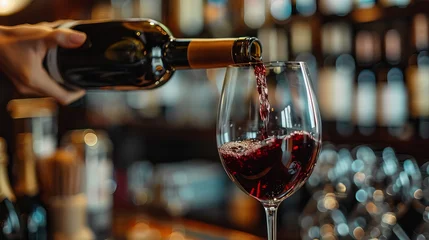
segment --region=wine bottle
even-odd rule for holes
[[[36,160],[34,154],[32,144],[33,146],[32,135],[29,133],[22,133],[17,136],[17,143],[16,147],[17,151],[17,178],[15,188],[15,193],[17,197],[17,205],[20,211],[20,216],[23,232],[23,240],[43,240],[47,239],[47,218],[46,211],[41,202],[38,195],[39,191],[36,175]]]
[[[0,137],[0,239],[11,240],[20,240],[22,235],[21,234],[21,227],[19,219],[19,214],[14,203],[16,198],[11,189],[8,177],[7,171],[7,167],[8,159],[6,153],[6,143],[4,139]]]
[[[169,80],[174,72],[179,69],[224,67],[231,64],[258,61],[261,57],[262,48],[258,39],[251,37],[212,39],[178,39],[174,38],[167,27],[157,21],[149,19],[128,19],[124,20],[73,21],[62,24],[57,28],[67,28],[86,33],[87,39],[81,47],[73,49],[69,49],[58,47],[49,50],[45,59],[44,64],[51,77],[65,86],[74,87],[104,89],[115,89],[124,90],[157,88]]]

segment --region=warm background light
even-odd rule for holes
[[[31,1],[32,0],[0,0],[0,16],[4,16],[13,14],[25,8]]]

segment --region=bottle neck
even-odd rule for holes
[[[22,133],[17,135],[17,149],[18,149],[16,162],[18,178],[15,187],[15,193],[19,196],[26,196],[31,197],[37,195],[38,191],[37,179],[35,166],[36,168],[35,158],[33,148],[32,133]]]
[[[31,197],[37,195],[38,193],[38,188],[36,175],[35,168],[35,164],[34,160],[20,160],[22,161],[17,164],[18,170],[18,177],[17,182],[15,188],[15,192],[17,196],[27,196]]]
[[[0,163],[0,194],[8,199],[13,202],[15,202],[16,199],[9,182],[8,175],[7,171],[6,164],[2,163]]]
[[[262,49],[261,43],[256,38],[248,37],[244,37],[242,38],[230,38],[208,39],[172,39],[170,43],[166,45],[166,60],[170,65],[176,69],[201,68],[211,68],[224,67],[233,64],[261,61]]]

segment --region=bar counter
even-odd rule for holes
[[[135,239],[144,240],[160,240],[164,239],[177,240],[238,240],[242,239],[251,240],[262,240],[262,238],[240,231],[225,228],[214,225],[196,221],[184,219],[168,220],[160,220],[150,216],[142,212],[138,212],[127,210],[119,210],[114,213],[113,224],[113,234],[115,239],[124,239],[131,240]]]

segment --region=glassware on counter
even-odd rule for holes
[[[403,226],[401,220],[409,216],[409,211],[419,208],[419,212],[425,216],[425,207],[423,198],[424,192],[424,178],[415,159],[411,156],[397,153],[391,147],[387,147],[378,152],[369,146],[361,145],[349,151],[343,148],[337,149],[332,145],[328,145],[322,149],[319,160],[321,164],[316,166],[315,173],[324,173],[329,176],[337,176],[337,168],[347,169],[349,173],[340,178],[344,182],[350,182],[350,191],[345,195],[350,197],[340,200],[341,194],[335,181],[324,181],[323,187],[318,186],[319,191],[311,191],[312,196],[300,218],[301,234],[302,239],[310,239],[327,237],[321,229],[326,229],[326,218],[330,220],[329,225],[334,231],[331,239],[410,239],[410,226]],[[315,180],[310,178],[306,187],[311,190],[315,188]],[[332,156],[334,164],[326,165],[326,156]],[[424,221],[415,232],[426,229]],[[327,191],[327,189],[334,189],[337,191]],[[342,165],[341,162],[350,164]]]

